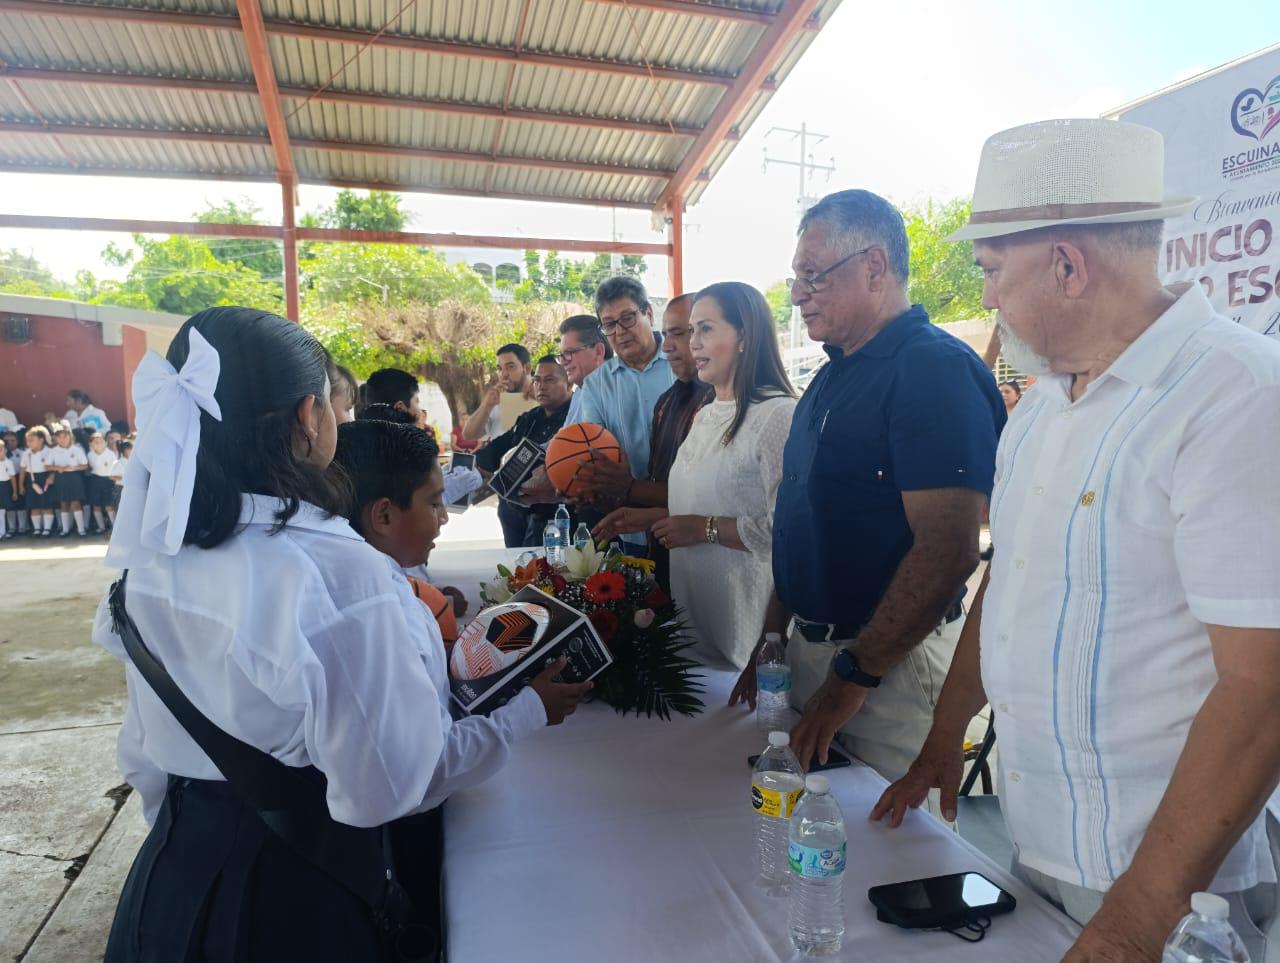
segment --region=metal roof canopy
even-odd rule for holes
[[[283,225],[257,229],[284,242],[287,314],[298,317],[296,253],[297,239],[557,249],[669,255],[674,293],[682,290],[682,214],[696,200],[840,0],[285,0],[142,0],[96,3],[55,0],[0,1],[0,172],[51,172],[280,182],[283,195]],[[668,245],[394,232],[343,232],[296,229],[294,214],[299,183],[650,209],[670,226]],[[140,223],[171,233],[241,236],[244,226],[0,215],[0,226],[127,230]]]

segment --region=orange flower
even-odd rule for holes
[[[624,577],[620,574],[615,572],[600,572],[588,578],[585,584],[583,594],[590,601],[601,604],[613,601],[620,601],[626,598],[626,585]]]
[[[544,559],[538,557],[524,566],[517,566],[514,573],[508,581],[509,588],[514,592],[522,588],[535,583],[550,573],[550,569]]]

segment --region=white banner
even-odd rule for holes
[[[1167,282],[1197,280],[1205,286],[1215,307],[1225,315],[1253,329],[1280,340],[1280,47],[1275,47],[1160,95],[1154,96],[1112,116],[1154,128],[1165,136],[1166,195],[1200,197],[1200,202],[1188,216],[1167,221],[1161,269]]]

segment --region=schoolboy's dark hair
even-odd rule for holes
[[[365,405],[386,404],[394,406],[398,402],[408,404],[414,395],[419,394],[419,385],[416,377],[408,372],[392,368],[386,368],[373,372],[366,381],[363,401]]]
[[[430,434],[416,427],[366,419],[339,426],[335,463],[353,483],[354,493],[347,516],[353,528],[362,535],[361,522],[363,508],[384,496],[401,508],[408,508],[415,491],[424,485],[438,466],[438,446]]]
[[[134,446],[133,442],[126,440],[120,440],[118,447],[118,452],[122,454],[126,451],[131,451]]]
[[[322,409],[329,406],[325,348],[302,326],[265,311],[241,307],[214,307],[195,314],[182,327],[168,348],[167,361],[180,371],[189,355],[191,331],[198,331],[219,354],[219,375],[215,395],[221,411],[221,421],[201,409],[196,475],[184,544],[212,549],[227,540],[238,527],[244,493],[255,493],[282,499],[272,532],[277,534],[299,510],[301,502],[311,502],[330,515],[344,514],[350,499],[350,486],[342,474],[302,462],[293,455],[299,436],[296,420],[297,406],[310,395]]]
[[[389,404],[378,403],[366,405],[355,418],[359,421],[375,421],[388,422],[400,425],[417,425],[417,420],[410,412],[396,408]]]

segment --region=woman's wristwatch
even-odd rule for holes
[[[707,542],[714,545],[719,543],[718,521],[716,517],[708,517],[706,523],[705,534]]]

